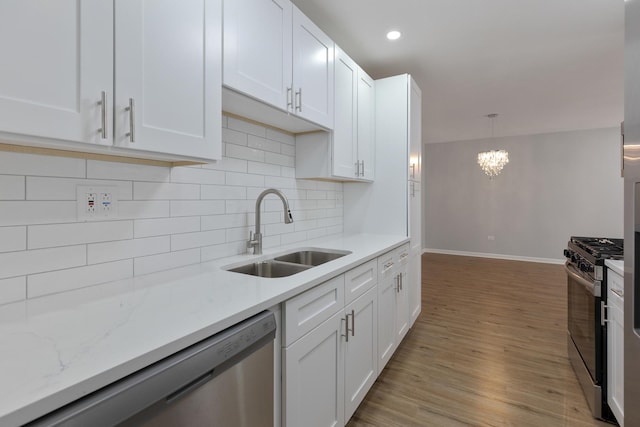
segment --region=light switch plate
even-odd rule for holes
[[[118,218],[118,187],[114,186],[77,186],[77,219],[80,221],[98,221]]]

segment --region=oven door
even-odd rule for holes
[[[598,318],[600,313],[596,313],[596,304],[599,299],[599,283],[584,278],[574,266],[567,262],[564,267],[567,273],[568,297],[568,326],[569,334],[589,373],[594,384],[599,384],[601,380],[598,369],[596,369],[598,356],[596,350],[600,344],[596,341],[601,340],[601,334],[595,330],[600,327]]]

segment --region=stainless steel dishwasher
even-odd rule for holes
[[[276,324],[273,313],[266,311],[257,315],[187,348],[28,424],[29,427],[52,426],[119,426],[170,427],[185,426],[242,427],[273,426],[273,341],[275,337]]]

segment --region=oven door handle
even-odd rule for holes
[[[577,273],[577,270],[567,261],[565,264],[565,270],[569,276],[570,276],[579,283],[589,292],[596,297],[600,297],[600,287],[596,285],[596,282],[592,282],[585,279]]]

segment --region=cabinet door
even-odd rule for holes
[[[349,341],[345,343],[345,421],[351,417],[377,378],[377,324],[378,320],[377,309],[377,288],[372,288],[344,309],[351,323]]]
[[[409,263],[408,290],[408,297],[410,320],[410,328],[414,324],[421,311],[421,251],[412,249],[411,251]]]
[[[619,424],[624,426],[624,322],[623,315],[624,300],[615,292],[622,292],[623,286],[623,281],[621,277],[609,270],[608,279],[608,304],[609,308],[608,313],[609,320],[607,328],[607,401]]]
[[[335,72],[335,111],[335,116],[333,136],[333,175],[350,178],[356,177],[358,156],[357,147],[357,130],[358,100],[357,96],[358,82],[358,65],[336,45],[334,66]]]
[[[288,427],[307,426],[311,427],[344,426],[344,364],[342,343],[346,325],[342,310],[290,346],[284,349],[283,361],[284,365],[284,426]]]
[[[0,132],[4,132],[72,141],[111,145],[110,111],[106,118],[106,136],[102,138],[102,114],[101,95],[104,91],[106,100],[113,96],[113,4],[107,0],[61,0],[53,2],[46,0],[30,0],[26,1],[0,1],[0,101]]]
[[[361,178],[373,181],[375,173],[375,85],[374,80],[359,68],[358,79],[357,137],[357,157],[363,167]]]
[[[409,162],[409,179],[421,181],[421,147],[422,143],[421,130],[421,104],[422,100],[421,95],[421,91],[414,80],[410,77],[408,90],[410,95],[409,108],[409,117],[410,121],[409,126],[409,151],[410,155]]]
[[[396,327],[396,342],[400,343],[408,331],[409,327],[409,301],[408,296],[410,288],[409,277],[409,269],[410,249],[408,245],[401,248],[397,253],[397,268],[396,273],[398,277],[399,285],[396,294],[396,319],[395,323]]]
[[[397,282],[393,259],[393,253],[381,255],[378,259],[378,363],[378,374],[381,372],[391,357],[396,347],[396,331],[395,327]]]
[[[287,91],[291,89],[292,79],[292,3],[288,0],[225,0],[224,5],[224,66],[223,81],[224,85],[281,109],[287,109]]]
[[[222,13],[221,0],[186,0],[178,2],[169,0],[158,0],[151,2],[139,0],[116,0],[115,31],[116,35],[115,66],[116,95],[115,100],[115,145],[136,149],[218,160],[221,156],[221,65]]]
[[[295,114],[327,128],[332,130],[334,121],[334,69],[333,64],[334,52],[334,42],[294,5],[293,12],[293,70],[294,110]]]

